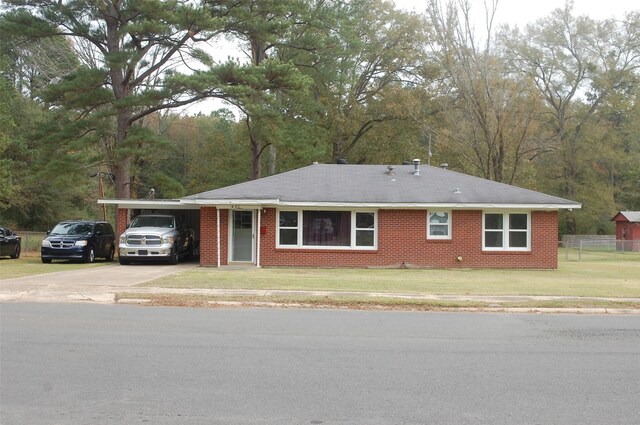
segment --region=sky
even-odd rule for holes
[[[555,9],[564,6],[564,0],[498,0],[496,15],[496,24],[508,24],[512,26],[524,27],[528,23],[533,23],[538,19],[548,16]],[[627,12],[640,10],[640,0],[574,0],[574,15],[587,15],[594,19],[600,20],[612,18],[622,19]],[[201,112],[206,114],[215,109],[225,107],[234,110],[236,109],[219,101],[206,101],[184,108],[185,113],[192,114]],[[421,13],[425,10],[428,0],[393,0],[398,8]],[[484,24],[484,0],[472,0],[472,11],[477,17],[476,28],[482,28]],[[224,52],[222,56],[214,59],[225,60],[229,53]],[[233,56],[238,56],[237,51]]]
[[[528,23],[533,23],[538,19],[549,15],[553,10],[564,6],[564,0],[498,0],[496,16],[497,23],[522,27]],[[640,1],[636,0],[574,0],[574,15],[587,15],[594,19],[623,18],[625,13],[636,10],[640,10]],[[420,12],[426,8],[427,0],[393,0],[398,8]],[[472,0],[472,10],[478,14],[479,24],[481,26],[484,13],[484,0]]]

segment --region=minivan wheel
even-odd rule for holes
[[[95,252],[92,246],[89,250],[86,260],[87,263],[93,263],[95,260]]]

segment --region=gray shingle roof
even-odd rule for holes
[[[421,165],[419,175],[413,175],[413,165],[395,165],[391,176],[385,165],[357,165],[317,164],[260,179],[197,194],[183,198],[184,201],[216,201],[237,200],[256,201],[277,200],[282,203],[329,203],[364,204],[460,204],[531,205],[553,205],[565,208],[580,208],[580,204],[569,200],[436,167]]]

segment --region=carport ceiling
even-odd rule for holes
[[[97,204],[115,205],[120,208],[139,209],[173,210],[199,210],[201,206],[197,205],[182,204],[179,200],[152,200],[130,199],[99,199]]]

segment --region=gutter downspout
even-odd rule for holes
[[[261,237],[261,230],[260,232],[261,224],[261,209],[258,209],[257,220],[257,225],[256,252],[256,267],[260,269],[260,257]]]
[[[217,227],[217,268],[220,268],[220,209],[216,207],[217,217],[217,223],[216,221]]]

